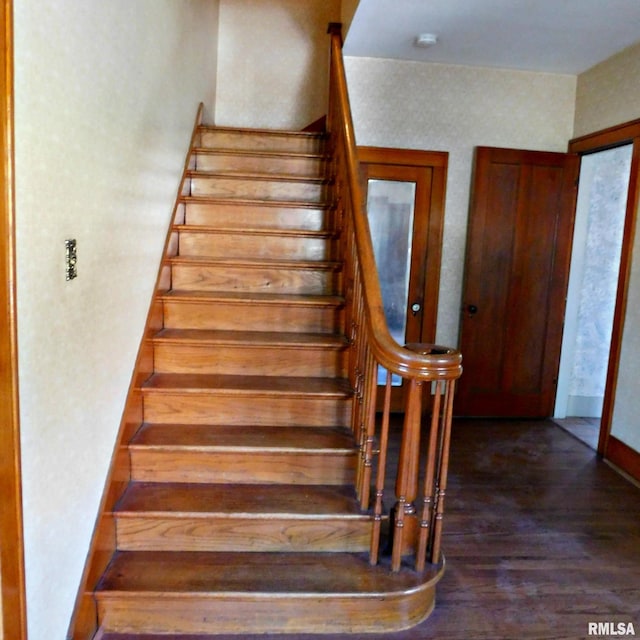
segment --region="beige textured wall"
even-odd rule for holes
[[[428,150],[449,151],[449,161],[437,338],[439,342],[452,346],[457,345],[459,316],[473,151],[477,145],[556,151],[564,151],[573,129],[576,78],[571,76],[388,60],[347,57],[346,62],[350,95],[358,144]]]
[[[638,392],[638,380],[640,376],[640,233],[636,225],[636,230],[626,315],[624,324],[622,345],[612,423],[611,434],[635,450],[640,453],[640,398]]]
[[[579,76],[576,106],[576,136],[585,134],[640,118],[640,43],[603,62]],[[640,452],[640,397],[637,391],[637,381],[640,376],[640,232],[636,226],[626,317],[624,323],[622,346],[611,433],[636,451]]]
[[[210,0],[95,0],[20,1],[15,3],[16,163],[19,356],[28,621],[30,640],[65,638],[153,286],[198,102],[214,102],[217,4]],[[65,282],[64,239],[77,238],[79,278]]]
[[[329,39],[326,32],[329,21],[340,21],[340,0],[270,0],[220,0],[220,34],[217,78],[218,86],[215,121],[218,125],[301,129],[326,113]]]
[[[580,136],[629,121],[640,118],[640,42],[592,68],[578,76],[576,102],[575,125],[575,137]]]

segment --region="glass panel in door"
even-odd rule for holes
[[[385,314],[391,335],[402,346],[406,341],[407,305],[411,267],[411,255],[415,205],[416,183],[411,182],[375,179],[369,179],[367,194],[367,209],[374,251],[382,292]],[[378,384],[384,384],[386,377],[386,370],[380,368],[378,375]],[[399,377],[393,376],[393,384],[397,386],[402,383]]]

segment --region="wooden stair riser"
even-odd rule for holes
[[[333,269],[310,265],[295,265],[257,266],[237,264],[211,263],[201,264],[197,262],[174,260],[172,264],[172,288],[187,291],[250,292],[322,295],[330,295],[339,291],[339,274]]]
[[[144,418],[146,422],[170,424],[176,423],[222,425],[243,425],[250,424],[266,426],[348,426],[351,406],[349,398],[318,398],[239,395],[182,393],[145,393],[144,395]]]
[[[141,447],[131,447],[132,481],[207,483],[283,484],[320,485],[343,485],[354,482],[355,452],[263,452],[259,450],[248,452],[228,451],[166,450]]]
[[[351,594],[342,595],[270,594],[209,594],[195,595],[185,598],[180,595],[133,594],[125,593],[98,594],[99,619],[105,631],[122,633],[197,634],[236,634],[240,637],[250,634],[301,633],[380,633],[382,629],[396,630],[416,625],[429,616],[435,606],[435,585],[397,597],[376,594],[355,597]]]
[[[221,175],[196,173],[191,175],[189,182],[189,192],[190,196],[226,199],[257,200],[295,202],[324,203],[327,191],[326,185],[321,182],[270,178],[243,177],[228,177]]]
[[[239,515],[215,516],[167,516],[138,514],[117,517],[117,537],[119,550],[196,551],[228,551],[285,552],[307,551],[324,552],[363,552],[369,550],[372,522],[364,516],[359,518],[335,517],[312,518],[299,516],[286,518],[275,514],[264,517],[243,517]]]
[[[306,155],[295,156],[260,154],[253,154],[249,151],[234,153],[223,151],[199,151],[195,155],[195,169],[199,171],[223,174],[228,173],[238,173],[290,175],[302,177],[317,177],[322,176],[325,169],[325,162],[322,157]]]
[[[332,248],[333,238],[288,234],[290,235],[280,235],[261,233],[223,233],[212,231],[199,231],[191,227],[185,230],[178,227],[179,237],[179,255],[184,256],[196,256],[209,257],[214,259],[225,258],[246,258],[246,257],[289,260],[331,260],[333,256]]]
[[[193,199],[185,199],[185,224],[213,226],[226,229],[295,229],[317,231],[331,228],[331,211],[325,207],[319,206],[297,206],[282,204],[259,204],[204,201],[199,202]]]
[[[300,376],[329,377],[343,377],[346,369],[346,355],[345,348],[340,350],[323,347],[295,347],[289,348],[278,345],[272,347],[249,345],[236,346],[230,345],[219,345],[203,346],[174,343],[156,343],[154,349],[154,367],[156,372],[187,373],[206,373],[231,375]]]
[[[252,132],[227,130],[229,129],[201,128],[199,135],[199,147],[216,149],[261,151],[274,152],[313,154],[322,154],[324,146],[324,137],[316,134],[298,134],[254,131]]]
[[[185,329],[211,329],[257,331],[275,327],[283,331],[292,332],[309,332],[332,333],[336,327],[340,327],[344,315],[342,306],[337,304],[300,305],[268,304],[250,301],[226,302],[199,300],[183,300],[166,298],[163,302],[165,327]]]

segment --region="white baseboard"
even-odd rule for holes
[[[569,395],[568,400],[566,416],[585,417],[593,417],[598,418],[602,416],[603,397],[595,396],[573,396]]]

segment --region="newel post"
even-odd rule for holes
[[[452,407],[455,381],[461,374],[461,355],[456,350],[431,344],[411,343],[404,347],[430,361],[426,376],[418,378],[406,378],[405,416],[398,465],[398,474],[396,480],[396,494],[397,500],[392,513],[392,530],[393,540],[391,566],[394,571],[399,571],[403,556],[415,556],[415,569],[422,571],[427,560],[436,564],[440,562],[440,545],[445,494],[446,490],[452,415]],[[423,416],[423,391],[425,384],[432,390],[430,427],[425,439],[426,450],[425,460],[421,461],[421,424]],[[424,487],[421,493],[419,488],[420,462],[424,464]],[[416,508],[417,502],[420,506],[420,514]]]

